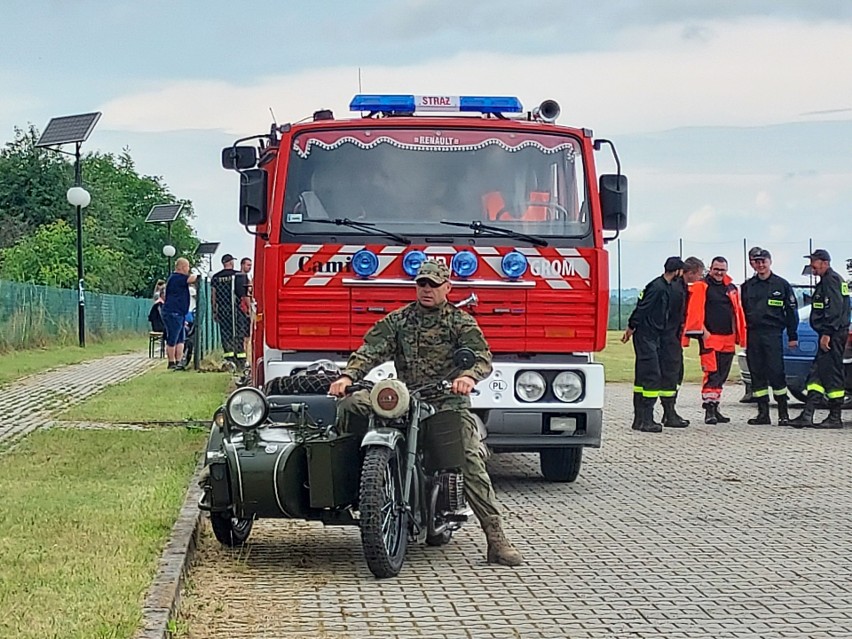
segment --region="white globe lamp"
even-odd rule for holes
[[[84,208],[88,206],[91,201],[91,197],[88,191],[82,187],[78,186],[75,186],[68,189],[66,196],[68,201],[72,206]]]
[[[168,258],[174,257],[175,253],[176,255],[176,250],[174,246],[168,244],[163,247],[162,251],[164,256]]]

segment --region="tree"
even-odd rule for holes
[[[138,175],[128,149],[119,154],[89,153],[82,160],[84,186],[92,194],[92,202],[84,211],[84,229],[83,240],[86,288],[102,292],[148,296],[157,278],[166,275],[166,261],[161,251],[168,238],[165,224],[147,224],[144,220],[152,205],[181,202],[184,206],[181,217],[171,225],[171,242],[178,254],[192,258],[199,241],[189,222],[194,216],[191,201],[176,199],[160,177]],[[73,183],[73,162],[63,155],[34,147],[39,134],[31,125],[27,132],[16,128],[15,139],[0,150],[0,277],[49,285],[76,288],[76,250],[75,211],[66,201],[66,191]]]
[[[27,131],[15,128],[15,139],[7,144],[0,152],[0,248],[8,247],[41,225],[60,219],[71,220],[71,211],[65,196],[67,189],[73,182],[73,167],[60,155],[34,146],[40,134],[31,125]]]
[[[48,224],[40,226],[36,232],[4,251],[4,258],[0,271],[0,278],[11,280],[72,289],[77,287],[76,243],[76,230],[63,220],[58,220]],[[118,250],[86,242],[84,246],[85,284],[87,289],[97,292],[115,291],[122,289],[122,280],[127,277],[125,260]]]

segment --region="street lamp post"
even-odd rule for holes
[[[75,172],[75,185],[68,190],[66,195],[69,203],[76,208],[76,241],[77,263],[78,297],[78,335],[80,347],[85,347],[85,304],[84,267],[82,245],[82,209],[88,206],[91,200],[90,194],[81,185],[81,176],[78,160]],[[77,156],[79,159],[79,143],[77,149]]]
[[[63,145],[75,143],[74,186],[69,189],[66,194],[68,202],[76,208],[76,238],[78,295],[78,324],[79,346],[85,348],[85,309],[84,276],[82,244],[82,209],[88,206],[91,200],[90,194],[82,187],[81,164],[81,145],[88,138],[101,116],[100,112],[66,116],[51,119],[35,146],[45,148],[62,153],[69,154],[59,148]]]

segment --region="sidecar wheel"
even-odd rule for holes
[[[233,517],[231,513],[224,513],[212,512],[210,515],[210,520],[214,535],[219,542],[224,545],[230,547],[235,547],[242,546],[247,540],[251,532],[253,525],[253,519],[241,519]]]
[[[371,572],[379,579],[398,575],[404,562],[408,539],[408,518],[403,502],[402,467],[399,450],[376,446],[368,449],[362,467],[359,502],[361,539],[366,562]]]

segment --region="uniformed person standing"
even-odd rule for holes
[[[819,347],[808,376],[806,404],[801,414],[790,423],[795,427],[842,428],[842,405],[845,393],[845,377],[843,359],[844,350],[849,336],[850,308],[848,283],[830,267],[830,254],[825,249],[818,249],[808,256],[813,273],[821,278],[813,293],[811,305],[810,324],[819,336]],[[823,394],[829,401],[829,417],[816,425],[813,420],[815,408]]]
[[[665,396],[674,398],[680,372],[666,338],[669,332],[679,338],[680,329],[683,324],[682,309],[679,317],[672,313],[672,305],[681,310],[685,302],[682,285],[673,282],[682,275],[684,265],[680,257],[671,257],[666,260],[663,274],[653,280],[645,287],[635,308],[628,319],[628,326],[622,338],[622,343],[627,343],[632,337],[635,356],[633,400],[634,416],[632,428],[644,432],[661,432],[663,425],[654,420],[654,405],[663,392],[672,391]],[[674,427],[685,426],[670,419]],[[664,382],[664,367],[666,371],[666,382]],[[680,344],[677,338],[677,346],[680,351]]]
[[[767,250],[754,246],[748,253],[750,264],[756,273],[741,286],[741,297],[747,330],[747,343],[746,356],[751,379],[752,395],[757,401],[758,415],[748,420],[751,425],[771,425],[769,409],[769,390],[770,386],[777,403],[779,425],[789,425],[788,398],[783,357],[783,330],[787,330],[788,346],[793,349],[797,346],[798,310],[795,294],[788,281],[771,272],[771,254]]]
[[[724,384],[729,374],[734,357],[736,345],[744,346],[746,341],[745,322],[737,288],[728,274],[728,262],[723,256],[712,258],[708,277],[691,284],[685,331],[686,336],[700,339],[700,353],[701,365],[704,376],[701,392],[706,424],[727,423],[731,420],[718,410]]]
[[[471,315],[447,302],[447,296],[451,288],[449,268],[444,264],[432,259],[423,262],[415,278],[417,300],[379,320],[365,335],[363,345],[351,355],[341,377],[330,385],[329,393],[342,398],[350,385],[362,379],[376,366],[390,360],[394,361],[397,377],[408,385],[414,387],[437,383],[454,373],[453,354],[459,348],[470,348],[477,356],[472,368],[456,374],[450,392],[432,402],[439,411],[451,411],[458,414],[465,454],[463,473],[465,494],[468,502],[479,520],[487,539],[487,562],[513,566],[522,564],[522,556],[504,536],[494,491],[479,448],[479,429],[470,410],[469,395],[476,383],[488,377],[492,370],[492,356],[481,330]],[[365,391],[356,391],[341,401],[343,408],[357,415],[367,416],[371,410],[369,396]]]

